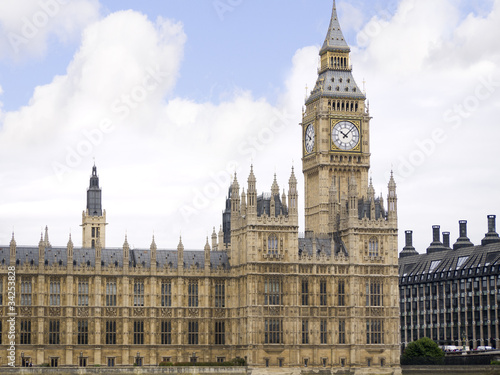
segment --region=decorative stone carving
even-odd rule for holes
[[[190,317],[194,317],[199,315],[199,310],[197,309],[192,308],[188,310],[188,314]]]
[[[145,309],[140,307],[135,307],[133,310],[133,316],[144,316],[145,312]]]
[[[279,315],[280,313],[280,308],[277,306],[273,306],[269,307],[269,314],[272,315]]]
[[[29,316],[33,315],[32,314],[32,308],[28,306],[22,306],[20,309],[20,315]]]
[[[113,317],[117,316],[117,308],[113,307],[107,307],[105,311],[106,315],[107,316],[111,316]]]
[[[221,308],[217,308],[219,309],[215,309],[214,313],[214,317],[221,318],[225,316],[225,310]]]
[[[59,307],[49,307],[49,316],[61,316],[61,308]]]
[[[164,317],[172,317],[172,309],[166,308],[162,308],[161,311],[161,316]]]

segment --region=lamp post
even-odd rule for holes
[[[81,350],[80,355],[80,367],[83,367],[83,353]]]
[[[137,366],[141,366],[140,361],[140,352],[137,352],[136,357],[136,364]]]

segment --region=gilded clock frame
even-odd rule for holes
[[[306,124],[308,125],[304,126],[303,135],[303,140],[302,144],[303,148],[303,155],[306,157],[310,155],[314,154],[317,146],[317,134],[316,125],[314,121],[310,122]],[[314,127],[313,128],[315,133],[314,144],[313,148],[311,152],[308,152],[306,148],[306,141],[305,143],[307,130],[310,126]]]
[[[361,147],[362,143],[362,133],[361,120],[357,120],[345,118],[340,119],[336,118],[331,119],[330,130],[330,151],[348,153],[358,153],[362,151]],[[344,150],[337,147],[334,142],[332,136],[334,127],[339,123],[345,121],[350,122],[355,125],[358,130],[359,134],[359,139],[357,145],[353,149],[349,150]]]

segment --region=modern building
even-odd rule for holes
[[[496,217],[492,215],[488,217],[488,231],[480,245],[474,245],[467,236],[467,222],[461,220],[459,224],[460,236],[451,247],[449,233],[445,232],[441,243],[440,226],[433,226],[433,240],[425,254],[418,254],[412,244],[412,231],[406,231],[406,246],[400,254],[399,266],[400,284],[401,340],[403,347],[409,343],[423,337],[428,337],[442,345],[468,346],[472,349],[482,346],[500,347],[499,339],[500,299],[500,238],[496,231]]]
[[[106,213],[103,209],[97,169],[93,168],[87,195],[87,205],[82,217],[82,247],[74,246],[70,236],[67,246],[55,247],[50,243],[47,230],[37,246],[17,246],[14,235],[9,246],[0,247],[0,285],[5,301],[7,297],[8,267],[16,268],[17,313],[16,334],[18,364],[26,360],[34,364],[65,365],[155,365],[162,361],[225,361],[239,356],[254,368],[276,367],[291,368],[328,368],[332,372],[400,374],[397,200],[395,180],[390,177],[387,200],[377,195],[368,177],[370,165],[370,117],[364,93],[359,89],[352,74],[350,51],[341,30],[334,2],[328,33],[320,52],[321,64],[317,82],[306,102],[300,129],[302,134],[303,170],[305,181],[305,236],[299,236],[298,219],[299,190],[293,167],[289,178],[287,193],[281,193],[276,177],[269,193],[258,194],[253,167],[242,192],[236,175],[231,185],[220,231],[211,235],[200,251],[186,251],[180,239],[176,249],[159,249],[153,239],[149,249],[131,249],[126,238],[121,248],[106,248]],[[0,365],[6,365],[7,327],[6,307],[3,302]]]

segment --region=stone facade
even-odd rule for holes
[[[302,120],[306,231],[303,237],[298,232],[298,187],[293,167],[286,192],[281,193],[276,177],[269,193],[258,194],[253,167],[243,190],[235,176],[219,233],[214,232],[201,251],[185,251],[181,239],[176,250],[160,250],[153,239],[150,249],[131,249],[126,238],[122,248],[114,249],[105,247],[105,212],[101,206],[99,179],[94,165],[87,197],[87,208],[82,217],[83,245],[76,249],[70,237],[67,247],[52,247],[47,231],[37,247],[18,247],[13,236],[10,246],[0,248],[4,299],[8,266],[16,267],[17,343],[17,365],[24,360],[37,364],[90,366],[155,365],[162,361],[220,361],[243,357],[254,370],[291,372],[297,369],[337,372],[400,374],[399,311],[396,184],[391,176],[388,187],[387,209],[383,197],[377,197],[368,176],[370,162],[369,141],[369,113],[364,96],[354,81],[349,60],[350,50],[343,38],[334,3],[330,27],[322,50],[318,81],[307,101]],[[7,321],[3,317],[1,353],[5,353],[7,340]],[[6,357],[0,353],[0,365],[7,365]]]

